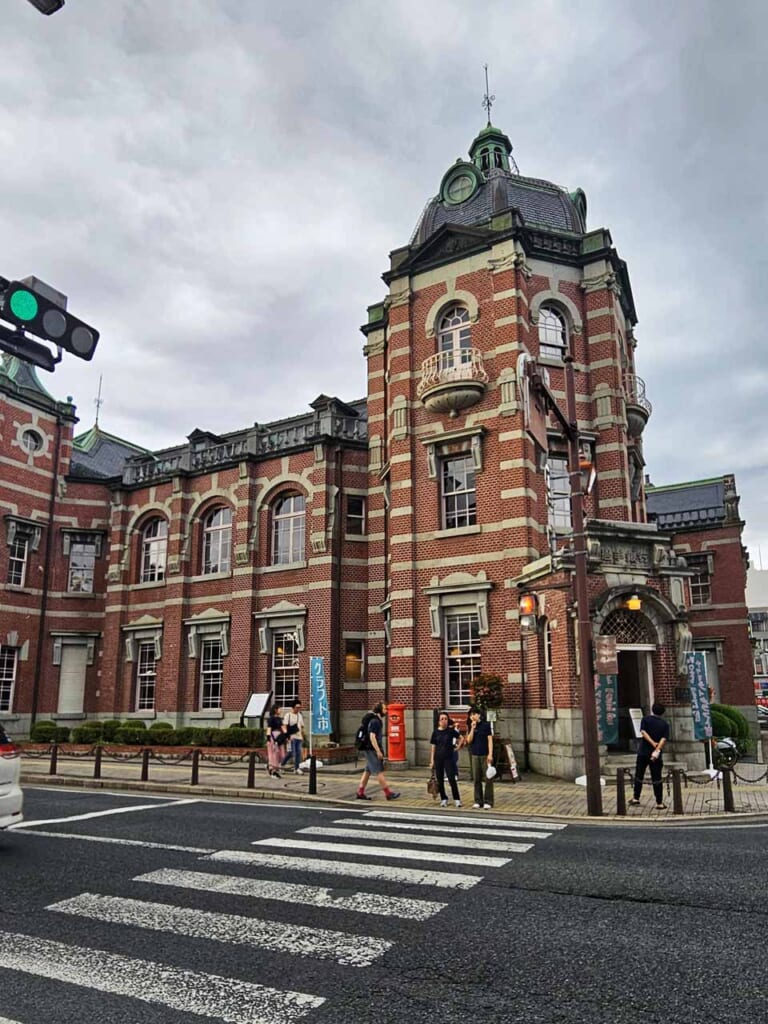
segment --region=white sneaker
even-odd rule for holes
[[[483,809],[492,809],[493,805],[488,803],[484,803],[486,804],[483,804]]]
[[[477,809],[481,807],[482,806],[478,803],[475,803],[471,806],[475,809]]]
[[[440,805],[442,807],[447,807],[448,805],[448,800],[446,799],[442,799]]]
[[[462,805],[461,801],[459,800],[455,800],[455,806],[459,809]]]

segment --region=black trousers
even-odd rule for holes
[[[660,755],[657,759],[651,759],[650,754],[638,754],[636,763],[634,787],[634,799],[640,800],[646,767],[650,766],[650,772],[656,804],[663,804],[663,788],[662,777],[663,759]]]
[[[459,800],[460,796],[456,778],[456,772],[455,761],[452,750],[447,757],[441,757],[436,752],[434,760],[434,768],[439,787],[440,796],[443,800],[447,799],[444,779],[447,774],[452,794],[454,800]]]

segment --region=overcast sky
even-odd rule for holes
[[[0,85],[0,276],[35,275],[68,294],[70,311],[102,330],[92,364],[67,356],[54,375],[39,373],[55,397],[74,396],[84,430],[92,425],[100,374],[104,378],[100,426],[148,448],[180,443],[196,426],[219,433],[305,411],[320,392],[351,400],[365,396],[362,325],[368,305],[382,298],[389,250],[407,243],[426,200],[485,123],[483,63],[490,64],[494,122],[509,134],[521,172],[587,192],[589,227],[607,227],[628,265],[639,319],[637,365],[655,409],[644,437],[649,474],[656,485],[735,472],[753,563],[768,567],[768,310],[766,165],[768,109],[768,5],[762,0],[663,0],[279,0],[69,0],[59,13],[44,18],[25,0],[1,0],[3,39]]]

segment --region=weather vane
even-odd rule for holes
[[[484,66],[485,72],[486,92],[483,98],[482,105],[487,110],[488,126],[491,126],[491,109],[496,97],[490,94],[488,74],[488,66],[487,62]]]
[[[98,427],[99,422],[99,418],[100,408],[104,401],[101,396],[103,375],[100,375],[98,393],[97,397],[94,401],[96,408],[95,426]]]

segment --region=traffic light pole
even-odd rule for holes
[[[580,441],[576,403],[575,381],[572,356],[568,353],[564,358],[566,394],[566,411],[565,416],[542,374],[534,373],[534,385],[544,396],[548,407],[560,424],[568,440],[568,460],[573,531],[572,537],[574,562],[573,595],[577,610],[578,643],[587,803],[589,816],[602,816],[602,797],[596,708],[592,659],[592,636],[587,579],[587,540],[584,525],[584,495],[581,477],[580,456]]]

